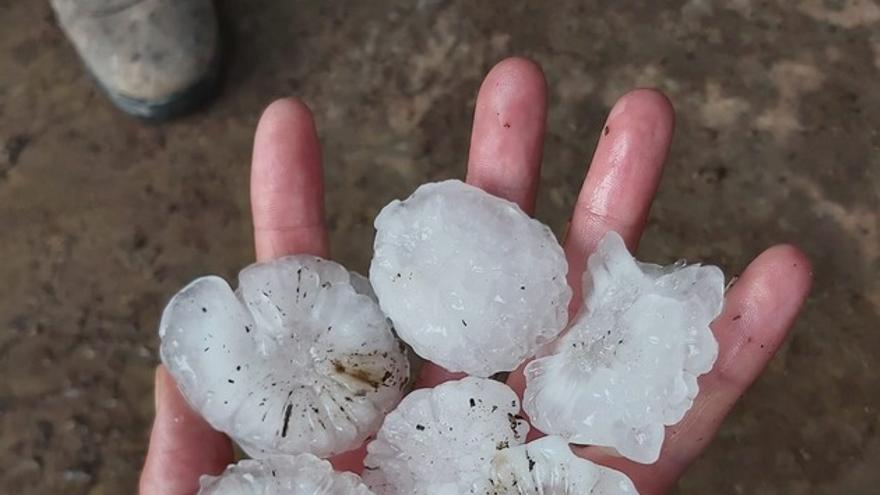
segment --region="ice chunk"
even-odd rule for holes
[[[369,278],[379,298],[382,308],[393,321],[399,335],[421,356],[451,371],[463,371],[471,375],[486,377],[498,372],[512,370],[557,336],[567,323],[567,307],[572,293],[566,283],[567,264],[562,250],[549,228],[528,216],[516,205],[456,180],[421,185],[407,200],[392,202],[381,211],[375,222],[377,232]]]
[[[601,495],[636,494],[632,484],[623,474],[575,457],[565,441],[558,437],[546,437],[522,446],[529,427],[519,416],[519,403],[514,392],[503,383],[481,378],[466,378],[458,381],[448,382],[433,389],[424,389],[413,392],[387,418],[375,440],[368,445],[368,455],[365,462],[364,481],[379,495],[513,495],[539,493],[549,495]]]
[[[510,495],[529,494],[562,495],[637,495],[637,491],[627,476],[615,470],[601,466],[576,456],[572,452],[567,442],[557,436],[548,436],[522,445],[502,450],[496,453],[491,463],[491,470],[484,488],[466,493]]]
[[[623,456],[642,463],[654,463],[658,458],[666,426],[678,423],[691,406],[698,392],[697,377],[711,369],[717,356],[717,343],[708,325],[722,311],[724,278],[718,267],[678,263],[669,267],[640,263],[632,258],[618,234],[610,232],[600,242],[596,252],[590,256],[583,280],[584,306],[570,328],[551,348],[549,355],[535,360],[526,367],[527,386],[524,397],[524,407],[534,427],[546,433],[558,435],[574,443],[613,447]]]
[[[203,476],[200,481],[201,488],[197,495],[372,495],[371,491],[363,484],[358,476],[351,473],[338,473],[333,470],[330,463],[309,454],[301,454],[294,456],[274,456],[259,460],[243,460],[228,467],[219,477]]]
[[[529,426],[517,416],[520,410],[519,399],[509,387],[493,380],[477,378],[466,378],[458,381],[448,382],[431,389],[416,390],[407,396],[394,411],[388,415],[375,440],[368,444],[368,454],[365,461],[364,481],[379,495],[453,495],[470,493],[469,489],[483,484],[487,478],[492,458],[497,451],[524,442]]]
[[[240,287],[234,292],[221,277],[200,277],[180,291],[167,305],[160,324],[161,356],[188,402],[216,429],[228,433],[251,457],[308,452],[323,457],[355,448],[378,429],[385,414],[397,404],[408,381],[408,365],[401,342],[395,338],[387,319],[372,298],[355,292],[348,272],[336,263],[311,256],[298,255],[249,266],[239,274]]]

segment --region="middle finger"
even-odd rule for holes
[[[516,203],[530,215],[534,209],[542,153],[546,114],[546,85],[543,73],[537,65],[530,61],[520,58],[510,58],[499,63],[489,72],[480,88],[476,103],[468,165],[467,182],[492,194]],[[445,381],[465,376],[460,373],[451,373],[433,363],[425,363],[417,382],[416,387],[432,387]]]

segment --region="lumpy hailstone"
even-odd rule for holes
[[[574,443],[613,447],[622,455],[637,462],[652,463],[658,460],[666,426],[679,422],[691,406],[698,392],[697,377],[711,370],[717,356],[717,345],[709,326],[722,309],[724,278],[718,267],[677,264],[667,267],[637,262],[629,253],[619,235],[611,232],[602,239],[595,253],[590,256],[583,280],[584,306],[570,329],[553,345],[549,354],[530,363],[526,369],[527,386],[524,397],[524,406],[534,426],[545,433],[559,435]]]
[[[547,436],[522,445],[501,450],[493,457],[487,481],[484,485],[471,493],[494,495],[544,494],[551,495],[637,495],[637,491],[629,478],[615,470],[598,465],[574,455],[566,441],[557,436]]]
[[[201,488],[197,495],[374,495],[362,482],[359,477],[351,473],[338,473],[333,470],[330,463],[309,454],[301,454],[296,456],[275,456],[260,460],[244,460],[228,467],[219,477],[203,476],[200,481]]]
[[[567,323],[567,307],[572,293],[566,283],[567,264],[562,250],[549,228],[525,214],[517,205],[455,180],[422,185],[406,200],[392,202],[384,208],[375,220],[376,234],[370,279],[383,309],[392,320],[399,335],[422,357],[447,369],[484,377],[503,371],[513,370],[542,346],[555,338]]]
[[[188,402],[216,429],[228,433],[251,457],[308,452],[323,457],[355,448],[378,429],[385,414],[398,403],[408,382],[408,365],[401,343],[393,334],[390,324],[373,299],[355,290],[349,272],[336,263],[311,256],[298,255],[249,266],[239,273],[239,288],[234,292],[222,278],[210,276],[195,280],[175,295],[164,311],[160,326],[161,356]],[[358,283],[359,290],[366,291],[369,285]]]
[[[368,454],[365,460],[364,480],[378,495],[453,495],[469,493],[468,489],[485,477],[491,458],[500,449],[523,443],[529,428],[527,423],[516,415],[520,412],[519,401],[515,393],[507,386],[497,381],[479,378],[466,378],[458,381],[448,382],[431,389],[420,389],[409,394],[385,420],[374,441],[367,445]]]
[[[397,409],[388,416],[374,441],[368,445],[368,455],[365,461],[364,480],[377,495],[512,495],[538,493],[557,495],[612,495],[636,493],[630,481],[622,474],[575,457],[565,441],[557,437],[548,437],[522,446],[529,427],[519,416],[519,404],[516,394],[506,385],[489,379],[466,378],[461,380],[445,383],[435,388],[415,391],[403,400]]]

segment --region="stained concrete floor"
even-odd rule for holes
[[[261,109],[275,97],[298,94],[314,108],[325,152],[329,213],[335,257],[359,269],[366,268],[372,236],[371,219],[384,202],[409,193],[419,182],[462,175],[474,95],[484,72],[509,53],[530,56],[544,65],[552,94],[538,217],[561,231],[604,116],[614,99],[632,86],[659,86],[678,108],[678,133],[640,255],[662,262],[685,256],[715,262],[735,274],[762,248],[783,240],[801,245],[815,261],[815,288],[790,340],[723,427],[715,443],[680,483],[679,494],[875,494],[880,483],[880,323],[880,198],[880,7],[871,0],[612,2],[564,0],[542,3],[449,1],[328,3],[271,1],[221,2],[230,47],[222,96],[206,111],[174,123],[151,128],[117,113],[94,88],[42,1],[0,1],[0,298],[0,493],[112,494],[133,492],[152,414],[151,380],[157,353],[156,322],[165,300],[189,278],[211,271],[229,276],[253,258],[246,187],[252,132]]]

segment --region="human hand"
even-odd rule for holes
[[[658,495],[666,492],[708,444],[731,407],[757,377],[783,341],[809,290],[812,272],[807,258],[795,247],[780,244],[763,252],[753,261],[727,293],[724,310],[711,326],[719,344],[719,356],[713,371],[699,378],[700,392],[692,408],[680,423],[668,428],[659,461],[650,465],[638,464],[591,447],[576,447],[576,453],[627,473],[642,495]],[[621,97],[610,112],[571,217],[571,224],[563,244],[569,263],[569,282],[574,291],[573,306],[580,301],[580,278],[588,255],[606,231],[617,230],[633,252],[642,233],[673,133],[673,108],[663,95],[653,90],[635,90]],[[328,257],[319,144],[311,114],[301,102],[286,98],[267,107],[256,130],[251,177],[251,199],[257,260],[264,261],[288,254],[307,253]],[[486,76],[477,98],[466,182],[514,202],[531,215],[535,206],[546,118],[546,86],[541,69],[529,61],[513,58],[501,62]],[[211,429],[185,402],[166,370],[160,366],[156,373],[156,416],[140,484],[141,495],[191,495],[197,491],[201,474],[217,474],[233,461],[231,442],[225,436]],[[456,376],[430,363],[422,371],[416,387],[432,386]],[[363,449],[332,459],[337,468],[357,470],[363,459]],[[525,385],[521,372],[512,373],[508,383],[520,393]]]

